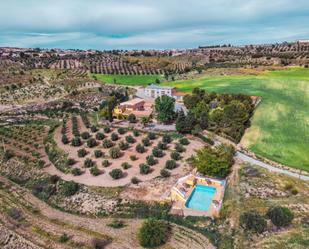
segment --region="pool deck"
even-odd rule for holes
[[[173,204],[172,208],[171,213],[184,216],[206,216],[213,217],[218,216],[222,203],[224,195],[226,183],[225,181],[203,176],[195,175],[190,174],[190,175],[180,178],[177,182],[173,187],[171,191],[171,197]],[[207,186],[212,186],[216,188],[212,201],[207,211],[202,211],[189,208],[185,207],[185,203],[190,196],[196,184]]]

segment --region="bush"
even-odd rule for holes
[[[112,148],[109,150],[109,154],[111,158],[116,159],[120,157],[121,156],[121,152],[119,148],[115,147],[116,148]]]
[[[146,157],[147,164],[150,166],[152,166],[156,164],[157,162],[155,159],[152,155],[150,155]]]
[[[112,141],[108,139],[104,139],[102,143],[103,147],[106,148],[111,148],[113,146],[113,142]]]
[[[41,159],[37,161],[37,165],[41,170],[45,165],[45,161]]]
[[[125,169],[125,170],[130,168],[132,166],[127,162],[123,162],[121,165],[122,168]]]
[[[98,131],[97,127],[96,126],[92,126],[91,128],[91,132],[93,132],[93,133]]]
[[[256,210],[251,210],[244,213],[240,216],[240,224],[242,228],[253,231],[257,233],[262,233],[265,229],[267,225],[267,223],[265,219],[259,214],[258,214]]]
[[[12,158],[14,157],[14,153],[10,150],[6,150],[4,154],[4,161],[6,162]]]
[[[76,163],[74,159],[73,158],[69,158],[66,163],[67,166],[71,166],[75,164]]]
[[[133,184],[137,184],[141,181],[136,177],[132,177],[131,179],[131,183]]]
[[[152,218],[148,219],[149,220],[144,221],[141,227],[138,232],[138,239],[141,246],[146,247],[157,247],[165,243],[167,238],[168,227],[164,221],[157,220]]]
[[[150,142],[149,138],[146,138],[142,139],[142,142],[144,146],[150,146],[151,143]]]
[[[105,133],[107,133],[111,132],[111,131],[110,127],[104,127],[104,129],[103,129]]]
[[[158,157],[163,157],[164,156],[163,151],[157,148],[154,148],[152,151],[153,156]]]
[[[124,141],[120,141],[119,145],[118,145],[121,150],[127,150],[129,148],[129,144],[128,143]]]
[[[123,221],[121,220],[113,220],[112,223],[108,224],[108,226],[113,228],[118,229],[123,228],[125,225]]]
[[[185,149],[183,145],[179,143],[176,143],[175,146],[175,150],[179,153],[181,153],[185,151]]]
[[[159,142],[157,146],[157,148],[163,150],[167,150],[168,146],[166,143]]]
[[[145,147],[143,145],[139,144],[137,144],[136,149],[137,152],[140,153],[144,153],[145,151]]]
[[[183,145],[188,145],[190,143],[188,139],[184,137],[184,138],[179,139],[179,143]]]
[[[73,116],[72,119],[72,132],[74,136],[79,136],[80,134],[79,135],[78,125],[78,121],[76,116]]]
[[[157,139],[156,138],[156,134],[151,132],[149,132],[147,137],[151,140]]]
[[[98,166],[94,166],[90,168],[90,173],[94,176],[98,176],[100,174],[100,170],[96,167]]]
[[[126,133],[126,130],[124,128],[120,127],[121,128],[117,128],[119,129],[117,130],[120,135],[121,133],[121,135]]]
[[[133,114],[129,114],[128,117],[128,121],[131,123],[135,123],[136,121],[137,120],[135,115]]]
[[[95,157],[98,158],[99,158],[103,156],[103,152],[100,150],[95,150],[94,153]]]
[[[268,209],[267,213],[267,217],[270,218],[273,224],[278,227],[282,227],[290,225],[294,217],[293,213],[288,208],[279,206],[275,206],[277,207],[272,207]]]
[[[86,113],[81,113],[81,117],[84,124],[88,129],[90,127],[90,123],[88,117]]]
[[[56,186],[54,185],[48,184],[50,183],[46,180],[48,179],[40,179],[42,180],[37,180],[33,182],[32,189],[32,193],[39,198],[45,201],[49,201],[47,200],[54,194],[56,190]]]
[[[172,151],[170,155],[172,159],[178,161],[176,160],[180,160],[181,157],[179,153],[175,151],[173,151],[173,153]]]
[[[61,243],[65,243],[69,240],[69,236],[65,233],[63,233],[59,238],[59,242]]]
[[[103,168],[104,167],[108,167],[110,164],[111,163],[107,160],[103,160],[102,163]]]
[[[131,155],[130,158],[131,161],[136,161],[138,159],[135,155]]]
[[[164,134],[162,138],[162,142],[164,143],[168,143],[167,144],[172,142],[172,137],[168,134]]]
[[[80,169],[78,168],[74,168],[71,170],[71,174],[75,176],[81,175],[82,173]]]
[[[67,181],[69,182],[64,182],[60,185],[60,189],[62,194],[67,197],[70,196],[74,195],[79,189],[79,185],[73,181]]]
[[[52,184],[56,184],[60,179],[60,177],[56,175],[51,175],[49,179],[50,183]]]
[[[84,162],[84,167],[89,168],[95,165],[95,163],[89,158],[87,158]]]
[[[165,168],[169,169],[170,170],[171,170],[177,167],[176,161],[172,160],[167,160],[165,164]]]
[[[121,169],[114,169],[109,173],[112,178],[115,179],[120,179],[123,175],[123,173]]]
[[[75,147],[77,147],[81,145],[81,141],[79,137],[74,137],[71,142],[71,145]]]
[[[291,193],[294,195],[297,195],[298,194],[298,190],[296,188],[292,188],[294,189],[291,189]]]
[[[87,146],[90,148],[92,148],[96,146],[97,144],[96,140],[93,138],[89,138],[91,139],[87,140]]]
[[[7,213],[12,219],[17,220],[21,220],[22,218],[22,212],[16,208],[9,208],[7,211]]]
[[[214,145],[214,141],[208,137],[203,135],[199,133],[197,134],[196,135],[196,136],[203,140],[205,142],[209,144],[210,145]]]
[[[102,140],[106,137],[105,136],[103,133],[99,132],[97,133],[96,134],[96,139],[98,140]]]
[[[117,141],[119,138],[118,134],[114,132],[111,134],[111,140],[113,141]]]
[[[127,142],[132,144],[133,142],[134,144],[136,140],[132,137],[134,136],[129,135],[125,137],[125,138]]]
[[[90,136],[89,132],[83,132],[81,135],[82,138],[86,140],[86,139],[90,138]]]
[[[165,169],[161,169],[160,171],[160,175],[163,177],[169,177],[170,176],[170,172],[169,171]]]
[[[285,185],[284,188],[286,190],[291,190],[293,188],[293,184],[289,183]]]
[[[78,153],[78,157],[81,157],[79,158],[84,157],[87,155],[87,151],[84,149],[79,149],[77,153]]]
[[[69,142],[69,140],[67,136],[65,135],[63,135],[61,140],[63,144],[68,144]]]
[[[150,166],[146,164],[143,163],[139,165],[140,170],[140,174],[146,174],[150,173]]]
[[[133,130],[133,134],[136,138],[137,137],[140,135],[140,132],[137,130]]]

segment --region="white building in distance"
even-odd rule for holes
[[[151,98],[156,98],[165,95],[172,97],[176,100],[178,101],[182,101],[183,100],[183,96],[185,96],[185,93],[179,92],[177,91],[175,87],[167,86],[163,86],[154,84],[150,84],[152,85],[147,86],[144,91],[146,96],[150,97]]]

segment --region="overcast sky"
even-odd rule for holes
[[[110,49],[188,48],[203,45],[226,44],[224,43],[239,44],[280,42],[309,38],[309,0],[0,0],[0,46],[34,47],[53,48]]]

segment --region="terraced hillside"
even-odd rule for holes
[[[83,249],[102,248],[119,249],[142,248],[138,243],[136,236],[137,230],[140,226],[141,220],[137,219],[123,219],[125,226],[120,229],[116,229],[109,226],[113,221],[113,219],[107,218],[89,218],[70,214],[51,208],[43,202],[34,197],[27,191],[0,176],[0,247],[6,249],[13,248],[30,249],[53,248],[79,248]],[[189,248],[192,244],[194,249],[212,249],[214,248],[206,237],[189,229],[171,224],[171,229],[170,238],[167,244],[162,248],[178,248],[176,249]]]
[[[157,50],[125,51],[121,50],[105,51],[98,51],[90,50],[86,51],[76,50],[53,50],[0,48],[0,64],[17,64],[23,66],[24,69],[31,69],[36,68],[74,70],[75,74],[82,75],[89,73],[101,74],[140,75],[175,75],[187,73],[191,71],[200,72],[206,68],[222,67],[226,68],[231,67],[235,68],[243,66],[304,65],[308,66],[309,62],[309,48],[308,43],[303,44],[295,42],[290,43],[253,45],[241,46],[222,45],[201,47],[190,49],[162,50]]]

